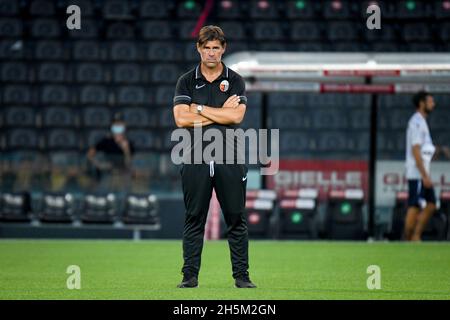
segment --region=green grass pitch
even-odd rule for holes
[[[250,274],[253,281],[258,285],[258,289],[236,289],[231,275],[230,253],[226,241],[205,241],[198,289],[179,289],[175,287],[181,279],[182,252],[181,241],[124,241],[2,240],[0,244],[0,299],[208,299],[231,299],[235,300],[260,299],[450,299],[450,243],[391,243],[278,241],[250,241]],[[67,290],[66,281],[69,276],[66,272],[68,265],[78,265],[81,269],[81,290]],[[369,275],[366,268],[371,265],[379,265],[381,272],[381,290],[369,290],[366,283]]]

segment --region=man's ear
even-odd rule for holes
[[[197,50],[199,54],[201,53],[201,49],[199,44],[197,41],[196,46]]]

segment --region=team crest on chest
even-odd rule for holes
[[[229,88],[229,82],[227,80],[223,80],[220,84],[219,87],[222,92],[226,92]]]

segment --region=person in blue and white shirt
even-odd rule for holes
[[[420,241],[423,230],[436,209],[436,200],[435,193],[430,173],[430,164],[436,149],[432,141],[428,125],[426,120],[428,115],[432,112],[435,107],[434,99],[430,94],[424,91],[420,91],[414,95],[413,100],[416,111],[409,120],[406,135],[406,177],[408,181],[408,208],[405,222],[404,237],[406,241]],[[421,211],[421,199],[426,201],[426,207]]]

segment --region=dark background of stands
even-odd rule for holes
[[[108,131],[111,118],[115,111],[122,111],[128,126],[128,136],[134,141],[137,152],[133,160],[133,192],[148,192],[165,195],[181,194],[178,168],[170,162],[170,132],[175,127],[172,114],[172,99],[177,78],[196,65],[199,59],[192,34],[206,1],[124,1],[42,0],[30,1],[0,0],[0,117],[1,187],[3,191],[60,192],[82,192],[93,189],[91,169],[85,158],[86,150]],[[216,1],[205,23],[221,25],[228,39],[227,54],[239,51],[354,52],[450,52],[450,18],[449,1],[379,1],[382,13],[382,29],[374,31],[366,29],[366,9],[370,1],[341,1],[342,7],[337,11],[335,1],[262,1],[268,5],[261,6],[261,1]],[[282,158],[367,160],[369,152],[370,95],[271,93],[268,98],[267,127],[280,129],[280,150]],[[407,120],[414,110],[410,95],[380,95],[378,110],[378,160],[404,160],[405,132]],[[432,135],[437,145],[450,145],[450,96],[436,95],[437,108],[430,118]],[[249,104],[243,128],[259,128],[262,122],[261,93],[248,93]],[[68,30],[66,7],[74,3],[81,8],[81,30]]]

